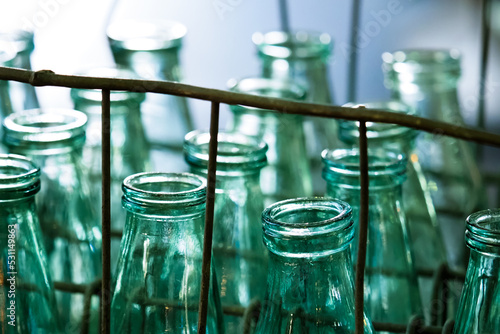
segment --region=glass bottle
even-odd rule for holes
[[[403,200],[405,212],[408,222],[410,242],[417,272],[419,276],[419,286],[424,308],[424,312],[427,318],[430,316],[428,308],[431,304],[433,280],[433,274],[443,263],[447,263],[446,252],[440,228],[437,222],[436,214],[426,179],[419,161],[419,156],[415,150],[415,140],[417,132],[413,129],[392,124],[370,122],[366,122],[368,144],[370,148],[391,150],[402,153],[409,158],[407,165],[407,178],[402,185]],[[380,109],[402,114],[411,115],[415,113],[413,109],[397,101],[366,102],[360,105],[348,104],[343,106],[354,108],[363,105],[368,113],[370,108],[375,109]],[[339,120],[339,137],[349,148],[356,148],[359,144],[359,122]]]
[[[256,334],[281,333],[354,333],[354,280],[349,246],[354,236],[354,226],[351,207],[346,203],[339,200],[316,197],[293,199],[278,202],[266,208],[262,214],[264,241],[269,251],[270,263],[265,300],[257,323]],[[364,333],[374,333],[370,320],[365,316]]]
[[[33,159],[41,168],[41,180],[44,185],[37,199],[37,209],[46,249],[50,273],[54,280],[78,284],[89,284],[101,276],[101,229],[99,215],[94,209],[89,192],[90,188],[81,161],[82,146],[85,139],[85,126],[87,118],[84,114],[75,110],[57,109],[33,109],[11,114],[4,121],[4,141],[10,152],[24,155]],[[56,291],[59,310],[59,317],[66,326],[65,332],[75,332],[81,326],[84,296],[80,294]],[[98,300],[96,296],[93,304],[95,308],[90,320],[91,324],[95,324],[98,319]]]
[[[265,205],[260,186],[260,171],[266,164],[267,144],[255,138],[237,133],[219,132],[218,137],[217,167],[216,176],[216,194],[214,212],[214,233],[212,246],[216,273],[219,281],[222,307],[248,307],[253,300],[263,300],[265,290],[262,284],[267,278],[267,252],[262,242],[262,226],[259,220]],[[184,148],[185,158],[190,167],[191,172],[206,178],[208,165],[210,133],[197,130],[186,134]],[[225,328],[228,333],[244,333],[242,318],[235,316],[225,314]]]
[[[368,240],[366,258],[365,281],[365,302],[367,313],[373,321],[406,324],[412,315],[420,313],[422,309],[417,278],[414,268],[413,256],[409,242],[409,236],[404,206],[402,200],[402,184],[406,178],[406,171],[407,161],[405,156],[385,150],[370,150],[368,154],[369,186]],[[337,150],[325,150],[322,155],[325,166],[323,176],[327,183],[327,196],[345,201],[351,205],[353,210],[353,218],[355,222],[359,221],[360,200],[359,165],[359,149],[339,149]],[[352,244],[353,260],[357,261],[357,241]]]
[[[463,221],[472,212],[477,211],[482,202],[483,194],[481,175],[472,153],[470,143],[450,137],[440,136],[440,129],[436,129],[434,135],[423,131],[417,139],[416,147],[423,171],[427,178],[429,187],[437,214],[438,222],[442,227],[446,236],[445,241],[450,253],[449,264],[456,268],[465,268],[467,260],[466,248],[462,241]],[[460,126],[464,125],[458,100],[457,85],[460,74],[460,53],[456,50],[420,50],[397,51],[393,53],[384,53],[383,57],[386,86],[391,90],[393,97],[416,109],[419,116]]]
[[[326,104],[333,104],[329,72],[329,62],[333,45],[330,34],[308,31],[298,31],[291,33],[280,31],[272,31],[267,33],[254,33],[252,39],[258,50],[258,54],[262,68],[262,76],[267,78],[284,79],[292,80],[306,88],[306,102]],[[313,190],[316,195],[324,194],[324,183],[321,177],[322,164],[321,153],[323,149],[335,149],[341,147],[337,135],[337,121],[333,119],[305,116],[304,124],[307,152],[310,162],[313,181]]]
[[[13,112],[13,108],[10,96],[9,88],[10,82],[5,80],[0,80],[0,120],[3,121],[2,119]],[[13,67],[13,60],[16,54],[7,50],[2,50],[0,47],[0,66],[7,67]],[[6,153],[4,148],[0,145],[0,153]],[[0,127],[0,138],[2,135],[2,130]]]
[[[179,55],[182,45],[182,41],[187,31],[186,27],[178,22],[165,20],[143,19],[128,19],[124,18],[113,20],[106,30],[110,47],[117,65],[130,69],[137,73],[140,77],[152,80],[181,81],[181,69]],[[142,109],[143,119],[147,137],[155,150],[155,165],[162,168],[166,165],[176,168],[184,165],[182,152],[184,135],[194,129],[190,114],[187,100],[183,97],[161,94],[148,93]],[[176,169],[176,171],[184,171],[184,169]]]
[[[233,117],[228,129],[235,132],[257,137],[266,142],[269,148],[267,153],[268,165],[262,169],[261,178],[261,186],[266,206],[280,200],[295,197],[304,197],[312,195],[312,183],[310,167],[307,160],[307,153],[303,127],[303,120],[300,115],[284,114],[272,111],[238,105],[230,106]],[[242,93],[295,100],[299,101],[305,99],[305,93],[302,88],[289,81],[275,79],[257,78],[246,78],[239,81],[229,81],[230,91]]]
[[[123,182],[123,205],[127,212],[124,240],[121,245],[121,253],[116,274],[116,283],[111,308],[111,332],[116,333],[132,334],[165,332],[184,334],[197,333],[199,303],[201,280],[203,229],[205,213],[206,181],[201,177],[187,173],[139,173],[127,177]],[[219,296],[212,265],[212,288],[209,292],[209,298],[207,322],[207,333],[223,333],[223,322]]]
[[[500,333],[500,209],[478,211],[467,217],[465,239],[467,244],[471,251],[465,282],[457,314],[453,333],[465,334]]]
[[[122,208],[121,201],[122,192],[121,187],[123,179],[132,174],[152,170],[150,159],[150,146],[146,139],[141,117],[141,105],[145,98],[145,93],[121,91],[110,91],[110,136],[111,182],[110,186],[111,228],[118,234],[123,233],[126,211]],[[87,169],[91,182],[91,191],[96,212],[101,212],[102,164],[102,140],[101,129],[102,105],[102,94],[100,90],[78,89],[72,88],[71,95],[75,109],[84,112],[88,118],[86,129],[86,138],[83,150],[83,163]],[[82,72],[81,75],[87,76],[121,78],[131,78],[137,75],[125,69],[109,68],[102,68],[95,68]],[[114,269],[119,256],[120,238],[113,238],[111,246],[111,264]]]
[[[0,332],[7,334],[42,333],[59,333],[59,326],[57,320],[57,309],[51,277],[47,267],[46,254],[43,243],[35,203],[35,195],[40,191],[40,169],[30,160],[23,156],[0,154],[0,202],[1,274],[2,280],[0,294],[2,309],[0,313]]]

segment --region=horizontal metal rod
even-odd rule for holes
[[[221,90],[207,88],[174,82],[131,79],[104,78],[80,76],[60,75],[48,70],[35,71],[4,67],[0,67],[0,80],[10,80],[27,83],[36,86],[52,86],[89,89],[103,89],[123,91],[135,91],[167,94],[223,103],[231,105],[242,105],[265,109],[274,110],[285,113],[363,121],[370,122],[391,123],[441,135],[473,141],[484,144],[500,147],[500,135],[465,127],[419,117],[401,114],[377,109],[359,108],[351,108],[329,105],[307,103],[275,98],[237,93]]]

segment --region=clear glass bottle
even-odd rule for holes
[[[265,288],[262,283],[267,279],[267,251],[262,242],[262,226],[260,222],[261,215],[264,208],[264,200],[260,186],[260,171],[266,164],[267,144],[258,139],[237,133],[219,132],[218,137],[217,167],[216,176],[216,195],[214,213],[214,232],[212,247],[216,272],[220,287],[222,307],[248,307],[253,300],[263,300]],[[186,134],[184,148],[185,158],[190,167],[191,172],[206,178],[208,165],[210,133],[197,130]],[[225,330],[229,333],[244,333],[242,318],[225,314]]]
[[[113,333],[134,334],[163,332],[185,334],[197,333],[199,300],[200,296],[203,234],[205,213],[206,183],[205,179],[190,173],[139,173],[127,177],[123,182],[123,205],[127,212],[125,233],[121,248],[121,253],[116,274],[116,283],[111,308],[111,329]],[[212,265],[212,288],[209,292],[209,298],[207,322],[207,334],[223,333],[223,322],[219,296]]]
[[[267,78],[284,79],[292,80],[306,88],[306,102],[326,104],[333,104],[331,89],[329,65],[333,43],[329,34],[309,31],[297,31],[290,34],[279,30],[266,33],[255,33],[251,38],[257,47],[262,69],[262,76]],[[337,135],[337,121],[333,119],[305,116],[304,124],[307,152],[310,161],[313,181],[313,190],[316,195],[324,194],[324,183],[321,177],[322,164],[321,153],[323,149],[335,149],[341,147]]]
[[[412,252],[414,256],[415,267],[419,276],[419,286],[424,308],[424,313],[429,319],[433,281],[433,274],[441,265],[447,263],[446,251],[440,228],[437,222],[436,214],[426,179],[421,167],[418,154],[415,150],[415,139],[418,133],[413,129],[392,124],[382,123],[366,122],[368,144],[371,149],[384,149],[402,153],[409,158],[407,166],[407,179],[402,183],[403,200],[405,212],[408,222],[409,234]],[[413,109],[397,101],[382,101],[357,104],[347,104],[343,106],[354,108],[364,105],[368,113],[370,108],[375,109],[380,109],[402,114],[411,115],[415,113]],[[339,138],[352,149],[359,146],[359,122],[340,120],[339,125]]]
[[[437,214],[438,222],[442,227],[446,236],[445,242],[448,249],[450,265],[456,268],[466,268],[467,252],[462,240],[463,222],[468,215],[480,208],[484,194],[480,171],[472,153],[470,143],[450,137],[440,136],[440,129],[436,129],[434,134],[423,132],[417,137],[416,148],[424,173],[427,178],[429,187]],[[394,99],[399,100],[416,109],[417,115],[435,120],[443,121],[459,126],[464,126],[458,99],[457,86],[460,75],[460,53],[456,50],[420,50],[416,49],[383,54],[386,87],[391,90]]]
[[[0,80],[0,120],[3,121],[2,119],[13,112],[13,108],[10,96],[9,88],[10,82],[5,80]],[[15,56],[15,53],[7,50],[2,50],[0,47],[0,66],[7,67],[13,67],[13,60]],[[2,145],[0,145],[0,153],[6,153],[6,151]],[[0,127],[0,137],[3,137],[2,133],[2,129]]]
[[[134,71],[142,78],[153,80],[181,81],[181,70],[179,54],[182,46],[182,41],[187,31],[186,27],[179,22],[163,20],[122,18],[113,20],[107,28],[108,41],[116,63],[120,66]],[[182,152],[184,135],[194,129],[189,110],[187,98],[170,95],[148,93],[142,109],[143,119],[147,137],[155,150],[155,165],[159,167],[171,166],[170,171],[185,171],[179,166],[184,166]]]
[[[0,315],[0,332],[7,334],[42,333],[59,333],[60,329],[57,320],[57,310],[52,281],[47,265],[47,261],[35,205],[35,195],[40,191],[40,168],[24,156],[0,154],[0,204],[1,272],[2,282],[0,292],[0,297],[2,308]]]
[[[123,233],[126,213],[121,204],[122,191],[121,186],[124,178],[132,174],[152,170],[150,158],[150,146],[146,139],[141,117],[141,105],[145,98],[145,93],[121,91],[110,91],[110,136],[111,182],[110,186],[111,214],[111,228],[118,233]],[[83,163],[87,169],[91,182],[91,193],[94,198],[93,203],[97,212],[101,213],[102,163],[102,129],[101,125],[102,109],[102,94],[100,90],[78,89],[72,88],[71,95],[75,109],[84,112],[88,118],[86,129],[86,138],[83,150]],[[94,68],[81,73],[81,75],[87,76],[121,78],[130,78],[136,76],[132,72],[122,69],[104,68]],[[115,269],[119,254],[120,239],[113,237],[111,247],[111,266]]]
[[[406,178],[406,171],[407,161],[405,156],[385,150],[370,150],[368,154],[369,186],[368,240],[366,258],[365,281],[365,302],[367,313],[373,321],[406,324],[410,319],[412,315],[421,313],[422,309],[416,272],[414,268],[414,260],[409,241],[408,229],[404,206],[402,200],[402,184]],[[322,155],[325,166],[323,176],[327,183],[327,196],[345,201],[352,206],[354,222],[359,222],[360,199],[359,166],[359,149],[340,149],[338,150],[325,150]],[[357,261],[357,241],[352,244],[353,260]]]
[[[310,167],[306,157],[307,153],[303,127],[303,119],[300,115],[284,114],[268,110],[253,108],[240,105],[230,106],[233,115],[232,122],[228,125],[229,130],[260,138],[266,142],[269,148],[267,153],[268,165],[262,169],[261,178],[261,185],[265,200],[265,207],[277,201],[294,197],[304,197],[312,195],[312,183]],[[305,93],[302,88],[289,81],[275,79],[257,78],[246,78],[239,81],[229,81],[230,91],[241,93],[296,100],[300,101],[305,98]]]
[[[472,214],[467,218],[465,238],[467,244],[471,251],[465,282],[457,314],[453,333],[460,334],[500,333],[500,213],[500,209],[494,210],[484,210]]]
[[[41,168],[41,179],[44,186],[37,197],[37,209],[45,244],[50,272],[53,280],[79,284],[89,284],[101,276],[101,231],[100,218],[91,201],[89,184],[81,162],[82,145],[85,139],[85,125],[88,118],[80,111],[61,109],[33,109],[11,114],[4,121],[4,141],[10,152],[24,155],[33,159]],[[83,294],[56,291],[59,310],[59,317],[66,326],[65,332],[76,332],[82,324]],[[98,298],[94,298],[94,311],[90,320],[94,325],[98,318]]]
[[[266,208],[262,214],[264,241],[269,251],[270,263],[265,301],[262,306],[255,334],[282,333],[354,333],[354,280],[351,257],[349,246],[354,236],[354,226],[351,207],[346,203],[339,200],[316,197],[293,199],[278,202]],[[370,320],[365,316],[364,333],[374,333]]]

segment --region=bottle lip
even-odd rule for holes
[[[13,154],[0,154],[0,200],[11,200],[34,195],[40,190],[40,168],[30,159],[24,156]]]
[[[301,30],[289,33],[283,31],[257,32],[252,35],[252,40],[261,55],[282,59],[297,58],[301,59],[323,57],[329,55],[333,46],[332,37],[327,33],[312,31]]]
[[[385,52],[382,54],[383,66],[384,71],[393,71],[399,73],[433,73],[445,71],[454,72],[458,75],[460,72],[460,66],[461,54],[459,50],[455,49],[405,49],[392,52]]]
[[[11,114],[5,118],[3,123],[4,131],[4,140],[7,145],[12,146],[35,143],[44,144],[65,142],[69,140],[84,140],[85,134],[85,128],[87,120],[87,116],[83,113],[79,111],[70,109],[59,109],[55,108],[39,109],[26,110]]]
[[[13,63],[12,63],[16,56],[16,52],[8,47],[7,43],[5,43],[2,41],[0,41],[0,63],[2,66],[6,66],[8,67],[13,66]]]
[[[500,209],[489,209],[476,212],[468,216],[466,220],[466,229],[465,238],[467,243],[470,248],[482,252],[500,254]]]
[[[10,47],[8,48],[11,49],[16,53],[21,53],[26,51],[31,52],[34,50],[34,32],[31,30],[24,29],[18,28],[20,29],[14,29],[0,30],[0,42],[9,43]]]
[[[187,32],[186,26],[178,22],[169,20],[149,20],[145,21],[129,19],[112,23],[107,30],[107,36],[112,47],[133,51],[157,51],[170,49],[180,47],[183,39]]]
[[[234,132],[225,132],[223,131],[218,133],[217,164],[217,172],[222,171],[228,172],[231,171],[239,171],[258,170],[266,165],[267,161],[266,153],[268,149],[268,145],[263,141],[258,138]],[[185,136],[184,145],[184,154],[186,162],[193,166],[204,168],[208,168],[209,151],[210,133],[202,130],[195,130],[190,132]]]

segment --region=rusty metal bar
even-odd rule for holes
[[[351,19],[350,39],[349,50],[348,75],[347,79],[348,81],[347,85],[348,89],[347,94],[347,98],[348,102],[356,102],[357,84],[357,78],[358,50],[357,45],[361,7],[361,0],[352,0]]]
[[[280,19],[281,29],[283,32],[290,33],[289,14],[288,5],[287,0],[279,0],[279,5]]]
[[[83,312],[82,319],[83,319],[80,334],[88,334],[89,332],[91,314],[92,298],[93,295],[99,292],[99,288],[100,288],[102,284],[101,279],[98,279],[88,285],[84,294],[84,299]]]
[[[360,205],[358,234],[358,254],[356,266],[355,289],[355,333],[360,334],[364,333],[364,273],[366,261],[367,241],[368,217],[369,186],[368,165],[368,159],[366,125],[366,122],[360,122],[359,129],[360,180]],[[362,110],[365,108],[358,108]]]
[[[480,73],[479,92],[478,111],[478,115],[477,126],[481,129],[485,129],[485,103],[486,81],[488,62],[489,58],[490,40],[490,22],[489,22],[491,15],[491,0],[482,0],[481,17],[481,54]]]
[[[102,111],[101,115],[102,153],[102,273],[101,296],[102,301],[101,306],[101,334],[110,334],[110,317],[111,295],[110,251],[111,233],[110,223],[111,219],[110,214],[110,185],[111,181],[110,170],[110,89],[102,89]]]
[[[213,236],[214,210],[215,194],[216,172],[216,164],[218,141],[218,136],[220,104],[216,102],[212,102],[211,108],[210,131],[209,154],[207,177],[207,185],[205,223],[203,250],[202,272],[200,296],[198,320],[198,329],[200,334],[206,334],[206,329],[209,291],[210,287],[211,271],[212,242]]]

